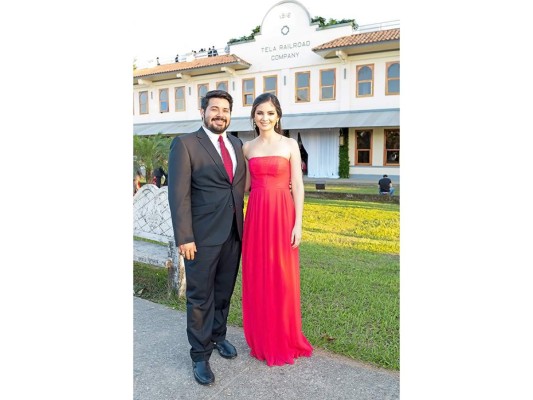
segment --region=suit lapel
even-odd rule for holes
[[[227,135],[234,149],[237,161],[237,165],[235,171],[235,176],[239,175],[245,171],[245,164],[243,154],[241,148],[240,139],[230,134]]]
[[[208,136],[201,127],[197,133],[197,137],[199,142],[204,148],[210,156],[219,169],[221,173],[225,176],[228,181],[229,179],[226,171],[221,157],[211,141]]]

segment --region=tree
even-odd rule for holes
[[[154,136],[134,136],[134,155],[135,163],[140,167],[144,167],[146,180],[147,183],[152,182],[153,172],[156,168],[162,167],[168,172],[168,159],[170,143],[172,138],[163,136],[161,132]]]
[[[339,146],[339,178],[349,178],[349,163],[348,140],[348,128],[340,128],[339,133],[343,140],[343,144]]]
[[[252,40],[255,38],[255,34],[259,33],[260,31],[260,26],[258,25],[253,29],[251,34],[247,36],[242,36],[239,38],[238,39],[232,38],[228,41],[228,44],[230,44],[245,41]]]
[[[313,17],[311,20],[312,23],[317,22],[319,23],[319,27],[324,27],[329,26],[346,23],[351,23],[353,29],[355,30],[358,28],[358,24],[356,23],[354,19],[346,19],[338,20],[331,18],[327,21],[324,17],[316,16],[318,17]]]

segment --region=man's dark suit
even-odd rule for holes
[[[196,132],[178,136],[171,143],[169,159],[168,186],[168,196],[176,245],[195,242],[197,249],[194,260],[185,260],[187,283],[187,333],[191,347],[191,357],[194,362],[208,360],[213,349],[213,343],[225,340],[227,317],[240,261],[243,224],[244,190],[246,172],[241,140],[229,134],[227,136],[235,151],[237,162],[233,182],[230,182],[221,157],[205,131],[201,128]]]

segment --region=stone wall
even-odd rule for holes
[[[305,197],[314,198],[321,198],[339,200],[369,201],[370,202],[383,202],[399,204],[400,202],[400,196],[393,196],[374,194],[362,194],[342,193],[314,191],[305,191]]]
[[[186,286],[183,256],[177,254],[173,233],[171,217],[168,201],[168,187],[159,188],[151,183],[142,186],[133,198],[133,225],[134,247],[133,260],[139,262],[167,268],[169,276],[169,291],[179,292],[182,297]],[[158,243],[136,240],[135,237],[157,242]]]
[[[134,225],[134,235],[149,239],[166,243],[170,240],[173,240],[173,232],[169,205],[168,202],[168,187],[159,188],[155,185],[151,184],[146,184],[136,193],[133,199]]]

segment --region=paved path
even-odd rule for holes
[[[298,358],[294,364],[281,367],[269,367],[264,363],[249,356],[249,350],[244,338],[242,328],[228,327],[227,339],[236,346],[239,356],[231,361],[221,357],[215,350],[210,361],[216,380],[214,385],[206,387],[200,385],[194,380],[186,334],[186,320],[185,313],[134,296],[134,400],[218,399],[253,400],[291,399],[320,400],[348,399],[353,400],[384,400],[399,399],[399,373],[376,368],[316,349],[311,358]]]

